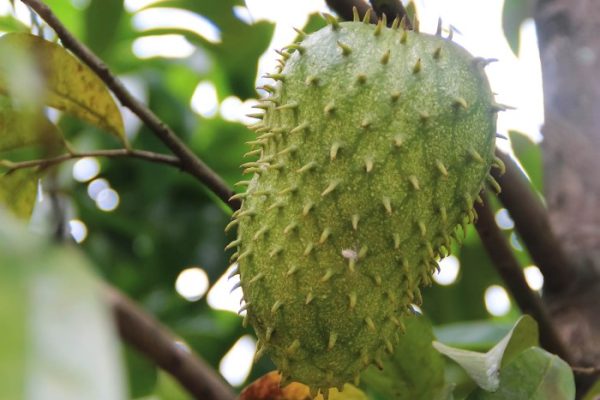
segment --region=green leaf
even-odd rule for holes
[[[159,373],[156,365],[146,357],[135,350],[125,345],[123,349],[126,363],[129,386],[130,397],[135,398],[150,395],[156,387]]]
[[[84,28],[83,26],[85,22],[81,17],[82,13],[79,7],[74,7],[72,2],[61,0],[44,0],[44,2],[53,12],[57,17],[75,37],[83,37],[84,33]]]
[[[517,399],[530,400],[570,400],[575,399],[575,386],[573,374],[568,364],[558,357],[538,347],[531,347],[521,353],[505,367],[500,371],[500,387],[492,393],[479,389],[469,396],[468,400],[513,400]]]
[[[327,25],[326,21],[321,14],[317,13],[311,13],[306,23],[302,29],[303,32],[308,34],[315,32],[319,30]],[[300,37],[299,35],[295,38],[294,42],[300,41]]]
[[[153,398],[157,398],[161,400],[192,400],[192,398],[181,386],[175,379],[162,370],[159,374],[157,387]]]
[[[434,400],[443,398],[445,389],[444,374],[444,360],[438,352],[432,347],[433,335],[431,325],[427,319],[421,316],[405,318],[406,333],[400,337],[400,341],[395,347],[394,353],[391,358],[384,360],[384,367],[382,371],[371,366],[362,374],[361,379],[366,390],[377,394],[383,399],[430,399]]]
[[[501,356],[501,366],[504,367],[509,363],[520,353],[525,349],[530,347],[539,345],[539,332],[537,323],[530,315],[524,315],[516,322],[513,328],[502,341],[500,341],[495,347],[500,348],[505,347]]]
[[[116,135],[124,142],[126,142],[122,118],[118,107],[101,79],[96,76],[94,72],[71,55],[65,48],[32,35],[21,33],[10,33],[0,37],[0,92],[15,96],[15,89],[11,90],[15,76],[22,75],[21,79],[27,82],[43,80],[44,90],[40,93],[45,104],[73,115],[87,122],[104,129]],[[15,71],[12,58],[15,54],[28,56],[30,60],[36,60],[31,67],[24,71]],[[30,70],[37,69],[36,74]]]
[[[440,352],[458,363],[477,384],[480,387],[488,391],[495,391],[499,386],[500,382],[499,378],[500,368],[508,363],[516,356],[525,349],[538,344],[538,331],[537,324],[534,319],[526,315],[518,320],[511,331],[487,353],[482,353],[466,350],[451,347],[435,341],[432,345]]]
[[[85,32],[86,44],[97,54],[102,56],[109,47],[114,44],[120,21],[124,11],[123,6],[123,0],[91,0],[85,11]]]
[[[89,266],[79,253],[72,248],[61,248],[53,247],[29,233],[5,214],[0,213],[0,283],[2,291],[0,302],[0,320],[3,326],[0,338],[0,399],[40,398],[81,399],[125,399],[125,393],[119,356],[118,343],[109,310],[101,301],[101,285],[89,271]]]
[[[525,170],[534,187],[538,192],[543,193],[543,165],[542,154],[540,146],[532,141],[529,137],[522,133],[515,131],[510,131],[509,135],[513,150],[517,158]]]
[[[502,22],[504,33],[508,43],[515,55],[518,55],[520,44],[520,28],[524,20],[532,16],[534,1],[532,0],[505,0],[503,9]]]
[[[28,32],[30,28],[19,20],[14,17],[10,15],[0,16],[0,31],[11,32]]]
[[[191,42],[204,48],[212,53],[222,70],[227,74],[229,83],[232,93],[243,100],[256,96],[255,89],[255,78],[257,74],[258,62],[259,57],[266,51],[270,43],[274,30],[274,24],[264,21],[260,21],[249,25],[236,18],[233,12],[233,7],[243,3],[238,0],[228,0],[216,2],[176,0],[167,0],[154,4],[160,7],[177,7],[191,11],[207,18],[216,24],[221,32],[221,43],[210,43],[203,37],[195,34],[179,32],[184,34]],[[151,31],[146,31],[145,34],[151,34]],[[172,32],[177,32],[175,28]]]
[[[259,57],[266,51],[271,40],[274,30],[274,24],[265,21],[261,21],[251,25],[237,24],[222,33],[222,43],[219,45],[212,45],[212,50],[229,76],[231,88],[234,93],[243,100],[251,97],[255,97],[254,80],[257,74],[258,62]],[[243,45],[239,42],[243,37]]]
[[[434,327],[434,333],[437,340],[449,346],[465,348],[472,350],[485,351],[491,348],[507,334],[512,329],[512,324],[501,322],[494,320],[483,320],[479,321],[465,321],[440,325]]]
[[[600,396],[600,379],[598,379],[591,388],[586,394],[583,400],[597,400]]]
[[[242,23],[235,16],[233,12],[233,7],[238,6],[244,6],[244,0],[221,0],[217,2],[196,1],[184,0],[164,0],[148,6],[149,7],[171,7],[185,9],[189,10],[201,15],[216,24],[222,29],[226,29],[230,25],[237,23]]]

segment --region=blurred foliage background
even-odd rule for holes
[[[88,193],[89,184],[75,182],[66,172],[60,184],[70,199],[74,215],[88,226],[88,236],[82,245],[104,278],[128,294],[168,326],[217,370],[222,359],[240,337],[252,331],[241,327],[241,320],[236,313],[211,308],[204,297],[191,303],[175,291],[176,278],[186,269],[197,267],[206,272],[210,284],[214,284],[228,268],[228,255],[222,250],[230,240],[223,232],[229,218],[229,212],[193,178],[173,169],[131,160],[99,160],[102,170],[96,178],[105,179],[120,196],[119,207],[110,213],[102,212]],[[220,32],[220,42],[211,44],[204,36],[178,28],[159,28],[143,31],[135,30],[132,23],[135,14],[126,10],[121,0],[93,0],[85,7],[78,9],[68,2],[57,0],[47,3],[72,32],[98,54],[116,74],[137,85],[152,110],[188,143],[191,149],[231,185],[241,179],[239,165],[251,135],[242,123],[225,120],[219,114],[206,118],[193,111],[190,105],[195,88],[202,82],[209,82],[215,87],[219,101],[234,95],[242,101],[257,95],[254,88],[258,59],[270,44],[274,26],[268,22],[246,23],[235,17],[232,7],[245,5],[241,0],[199,1],[168,1],[160,3],[160,7],[174,7],[203,16],[213,22]],[[189,57],[177,59],[158,57],[141,60],[133,52],[133,43],[141,37],[182,33],[196,48]],[[157,368],[126,348],[132,398],[152,394],[160,381]],[[115,142],[111,138],[88,131],[95,130],[71,118],[62,118],[58,124],[77,149],[114,148]],[[144,127],[128,132],[133,146],[164,153],[164,146]],[[249,379],[253,379],[273,368],[264,359]]]
[[[187,344],[217,370],[226,371],[223,359],[241,338],[249,335],[242,343],[253,348],[252,331],[242,327],[241,317],[232,311],[227,295],[233,283],[222,279],[229,266],[228,255],[222,250],[232,237],[223,233],[231,212],[192,177],[171,168],[129,159],[96,159],[89,164],[70,162],[63,165],[43,182],[44,191],[58,196],[75,237],[99,276],[126,293],[173,330]],[[47,0],[46,2],[69,29],[103,59],[113,72],[189,145],[192,150],[231,185],[241,179],[240,164],[251,136],[239,111],[250,109],[248,99],[255,98],[258,60],[269,47],[275,27],[272,23],[247,19],[244,0],[165,0],[142,7],[130,7],[121,0]],[[462,248],[455,250],[456,258],[443,262],[441,271],[450,270],[451,274],[424,291],[423,313],[433,322],[435,335],[445,343],[483,351],[488,349],[507,333],[520,314],[508,297],[474,230],[470,227]],[[170,399],[186,398],[166,375],[126,346],[123,351],[127,369],[130,399],[155,395]],[[118,148],[119,142],[71,116],[55,117],[65,137],[79,150]],[[187,18],[209,24],[215,37],[184,27],[155,27],[140,29],[135,20],[140,13],[159,12],[165,7],[180,10]],[[510,132],[514,150],[536,189],[541,190],[541,156],[538,146],[522,133]],[[246,375],[243,370],[250,366],[252,354],[238,350],[231,368],[243,371],[226,376],[238,389],[274,368],[265,357]],[[152,56],[152,44],[145,44],[146,57],[139,57],[145,39],[177,34],[191,49],[187,55],[175,57]],[[126,131],[132,147],[165,153],[165,148],[148,129],[141,125],[124,109]],[[36,205],[31,224],[33,230],[51,232],[55,226],[49,196]],[[531,263],[519,243],[508,215],[495,204],[498,221],[523,266]],[[508,36],[513,47],[519,26],[528,11],[513,7]],[[8,14],[0,17],[0,31],[30,30],[21,21]],[[117,194],[117,206],[102,210],[97,193],[107,187]],[[469,390],[472,386],[457,368],[448,371]],[[205,105],[211,101],[206,97],[215,96],[222,108],[221,113]],[[224,113],[225,103],[236,106],[239,113],[232,117]],[[531,281],[536,290],[542,289],[533,268]],[[187,285],[183,282],[178,293],[175,282],[187,276]],[[320,25],[312,18],[309,31]],[[44,30],[46,38],[53,39],[51,32]],[[33,26],[41,23],[34,17]],[[204,289],[204,272],[208,282]]]

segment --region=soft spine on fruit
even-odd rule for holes
[[[376,25],[367,25],[366,21],[341,23],[328,16],[329,26],[309,36],[299,30],[299,41],[281,51],[280,68],[268,76],[276,83],[261,87],[268,95],[255,107],[263,111],[250,115],[261,120],[251,127],[259,136],[249,143],[253,160],[242,165],[251,180],[239,182],[247,191],[233,196],[244,201],[226,230],[238,225],[238,236],[227,248],[237,249],[231,260],[238,264],[234,274],[240,274],[245,303],[242,307],[259,338],[257,358],[267,351],[283,375],[282,382],[298,381],[309,385],[314,395],[359,379],[360,372],[370,364],[381,366],[384,355],[393,352],[395,343],[404,329],[402,319],[412,313],[412,304],[421,304],[420,286],[429,285],[439,259],[449,253],[453,242],[477,216],[473,207],[486,180],[496,191],[500,189],[489,173],[490,166],[504,167],[493,155],[496,113],[505,107],[495,102],[482,69],[488,61],[474,57],[439,34],[435,36],[406,30],[398,19],[387,29],[385,18]]]

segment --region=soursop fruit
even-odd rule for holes
[[[371,363],[379,365],[386,352],[391,353],[403,329],[402,318],[412,311],[411,304],[421,303],[420,286],[430,284],[439,259],[447,254],[458,227],[475,220],[473,205],[486,180],[497,186],[489,174],[490,167],[499,161],[493,157],[497,113],[502,107],[496,104],[483,70],[486,60],[475,58],[447,38],[405,30],[395,21],[391,28],[356,21],[339,23],[329,17],[330,25],[285,48],[279,70],[269,76],[275,84],[263,87],[270,94],[259,103],[261,121],[252,127],[258,135],[248,155],[257,159],[242,166],[252,179],[240,183],[248,189],[234,197],[244,200],[229,226],[238,225],[238,237],[227,247],[236,249],[233,259],[237,261],[248,319],[259,339],[259,356],[267,352],[283,375],[283,382],[298,381],[309,385],[314,393],[358,379],[360,372]]]

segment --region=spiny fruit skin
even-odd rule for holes
[[[269,76],[277,82],[264,88],[271,93],[258,107],[265,110],[261,121],[253,126],[258,135],[250,154],[259,158],[242,166],[253,176],[244,195],[242,208],[234,214],[232,225],[238,224],[238,238],[234,242],[248,318],[259,338],[259,356],[268,353],[287,382],[298,381],[309,385],[315,393],[357,379],[362,369],[372,363],[379,365],[386,352],[393,352],[394,343],[403,330],[402,317],[410,312],[412,303],[421,303],[420,286],[430,284],[438,259],[448,252],[457,227],[474,220],[473,205],[494,161],[496,105],[483,71],[484,63],[448,40],[436,36],[356,22],[333,23],[287,48],[281,70]]]

